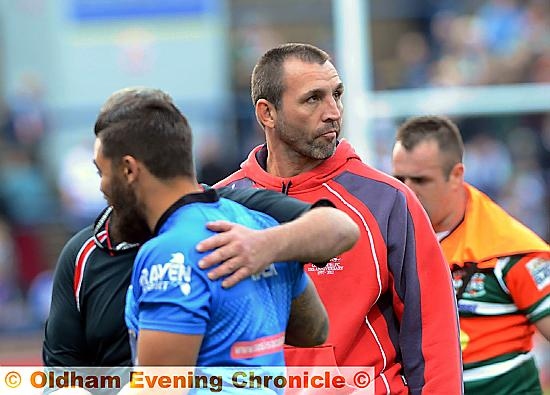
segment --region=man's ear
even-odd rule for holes
[[[256,104],[255,109],[256,117],[258,121],[263,127],[274,128],[276,123],[277,111],[272,103],[265,99],[259,99]]]
[[[123,174],[123,176],[126,180],[128,184],[135,182],[139,175],[140,169],[140,164],[133,156],[129,155],[125,155],[122,159],[121,163]]]
[[[451,171],[449,176],[449,180],[458,187],[462,187],[464,180],[464,164],[460,162],[454,165]]]

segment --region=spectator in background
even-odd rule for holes
[[[47,132],[47,124],[46,113],[43,102],[43,89],[42,84],[38,77],[30,73],[23,73],[20,78],[18,89],[14,97],[10,99],[8,107],[8,122],[6,130],[7,141],[12,145],[27,152],[32,163],[37,165],[40,161],[40,155],[41,143],[43,142]]]
[[[12,235],[12,231],[9,225],[0,214],[0,332],[21,329],[21,327],[27,324],[27,318],[22,294],[19,285],[19,274],[18,261],[16,256],[15,245]]]
[[[67,149],[61,161],[59,177],[58,178],[58,188],[60,192],[62,211],[64,214],[64,221],[70,231],[75,232],[92,223],[97,215],[105,206],[105,200],[98,188],[97,176],[97,172],[89,158],[93,155],[93,146],[91,142],[86,139]]]
[[[517,127],[508,133],[506,144],[509,148],[513,164],[513,171],[509,181],[501,190],[498,198],[503,207],[511,214],[523,222],[545,240],[550,240],[550,206],[549,193],[547,189],[541,164],[548,153],[545,149],[542,139],[530,127]]]
[[[464,160],[467,166],[468,170],[466,177],[471,184],[475,185],[486,193],[493,199],[497,199],[499,191],[501,191],[510,179],[512,171],[512,162],[509,151],[504,143],[492,137],[486,133],[482,132],[475,135],[466,145]]]
[[[545,66],[548,62],[550,27],[550,2],[543,0],[518,1],[514,0],[488,0],[479,2],[439,2],[437,7],[415,7],[417,14],[403,19],[397,18],[396,27],[388,37],[382,37],[384,30],[374,30],[374,52],[383,55],[374,58],[375,83],[380,89],[409,88],[504,84],[532,82],[550,82]],[[391,58],[385,55],[388,47],[397,49]],[[427,42],[428,52],[424,47]]]
[[[527,26],[524,26],[523,7],[520,6],[516,0],[489,0],[483,2],[477,13],[478,17],[483,29],[483,40],[487,50],[496,56],[502,57],[506,57],[517,51],[521,43],[522,36]]]
[[[550,247],[536,234],[513,218],[477,189],[464,182],[463,145],[459,131],[455,124],[443,116],[413,117],[399,127],[392,159],[394,176],[405,183],[416,193],[427,212],[452,272],[460,316],[461,340],[463,354],[465,394],[479,394],[542,393],[537,370],[531,351],[535,326],[546,339],[550,339]]]
[[[33,278],[40,272],[48,267],[43,248],[42,231],[46,225],[57,218],[58,213],[56,197],[49,185],[43,177],[39,169],[33,163],[28,153],[22,148],[12,147],[0,160],[0,206],[4,207],[8,220],[12,227],[12,233],[14,238],[16,255],[20,264],[18,268],[20,285],[25,293]]]
[[[32,227],[44,223],[50,222],[57,214],[56,197],[43,175],[33,162],[26,150],[11,146],[0,159],[0,199],[10,221],[17,226]]]
[[[421,88],[428,85],[430,74],[429,66],[430,54],[430,49],[424,36],[417,32],[407,32],[400,37],[397,44],[397,54],[402,68],[400,72],[402,80],[401,88]]]
[[[236,168],[239,164],[232,163],[231,159],[232,155],[227,155],[222,146],[222,143],[219,136],[214,135],[202,136],[202,142],[198,150],[197,159],[197,178],[199,182],[209,185],[213,185],[219,180],[229,174],[232,169]]]

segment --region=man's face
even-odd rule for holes
[[[330,62],[326,62],[322,65],[315,63],[308,63],[292,58],[285,61],[283,78],[284,88],[280,107],[277,111],[277,116],[275,128],[278,138],[292,150],[304,157],[315,160],[321,160],[329,158],[335,151],[337,139],[340,135],[343,109],[341,98],[343,91],[343,85],[335,68]]]
[[[111,220],[112,229],[116,232],[121,241],[132,243],[143,243],[151,238],[152,234],[145,220],[142,209],[132,188],[126,181],[122,173],[122,166],[114,166],[112,161],[104,156],[102,152],[100,139],[96,139],[94,150],[94,161],[101,179],[100,188],[109,205],[113,206],[113,214]]]
[[[447,178],[443,169],[443,162],[436,140],[427,140],[420,143],[408,152],[398,141],[394,146],[392,158],[392,169],[394,177],[402,181],[414,191],[427,213],[436,232],[446,230],[443,225],[456,205],[453,203],[456,191],[457,181],[453,176]]]

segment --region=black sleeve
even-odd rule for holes
[[[92,235],[91,226],[75,235],[64,247],[58,260],[54,275],[51,305],[48,319],[46,323],[42,354],[43,361],[45,366],[87,366],[85,357],[88,353],[85,344],[85,333],[80,314],[77,308],[73,288],[75,264],[78,253],[85,240]]]
[[[314,207],[323,206],[334,206],[327,199],[320,200],[312,205],[278,192],[262,189],[249,188],[235,189],[228,187],[222,187],[217,190],[220,196],[237,202],[252,210],[259,211],[269,215],[281,223],[289,222],[297,218],[307,211]]]

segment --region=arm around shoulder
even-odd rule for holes
[[[330,207],[318,207],[309,211],[294,221],[264,230],[267,237],[271,242],[267,247],[273,249],[274,261],[278,261],[325,262],[338,255],[352,248],[360,236],[359,228],[347,214],[338,209]]]
[[[263,270],[270,264],[277,261],[326,262],[332,258],[350,249],[359,238],[359,228],[347,214],[335,208],[329,207],[315,207],[293,221],[262,230],[252,230],[236,224],[220,221],[208,224],[209,229],[217,232],[221,232],[198,244],[196,248],[200,251],[215,250],[200,261],[200,267],[205,269],[217,264],[223,263],[209,272],[209,278],[215,279],[229,274],[233,274],[222,282],[225,287],[230,287],[247,277]]]

